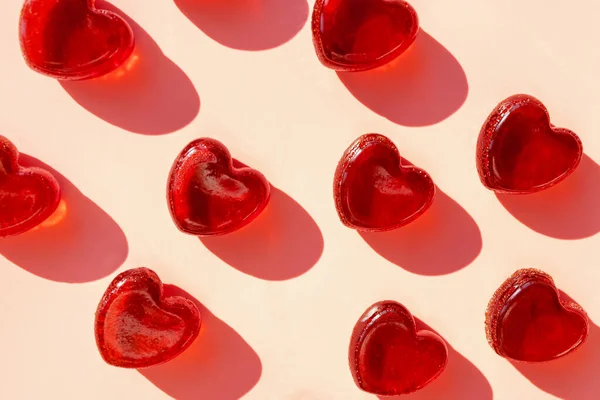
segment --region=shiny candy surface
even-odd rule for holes
[[[35,71],[60,80],[83,80],[102,76],[114,70],[124,63],[132,53],[134,48],[134,38],[132,30],[125,20],[112,12],[95,8],[95,0],[25,0],[21,13],[19,30],[21,49],[26,62]]]
[[[265,209],[270,197],[270,185],[264,176],[256,170],[246,167],[237,168],[227,148],[219,141],[208,138],[201,138],[192,142],[185,147],[174,162],[168,182],[167,199],[172,218],[179,229],[186,233],[199,236],[210,236],[226,234],[239,229],[253,221]]]
[[[358,138],[344,153],[338,165],[334,179],[334,198],[339,217],[346,226],[363,231],[385,231],[395,229],[405,225],[422,215],[430,206],[434,199],[435,189],[433,181],[425,171],[414,166],[404,165],[396,146],[385,136],[377,134],[367,134]]]
[[[417,331],[413,316],[403,305],[393,301],[382,301],[371,306],[360,318],[353,331],[349,351],[349,360],[351,372],[358,387],[370,393],[387,396],[412,393],[426,386],[441,374],[447,363],[447,345],[437,334],[427,330]]]
[[[562,299],[551,277],[544,272],[532,269],[524,269],[516,272],[497,290],[489,304],[486,316],[486,332],[489,343],[499,355],[518,361],[533,362],[542,362],[552,360],[570,353],[584,342],[588,334],[588,322],[587,315],[579,305],[567,299]]]
[[[406,1],[398,0],[317,0],[314,7],[312,21],[313,44],[320,61],[326,66],[335,70],[350,71],[358,71],[372,69],[383,65],[401,55],[414,41],[419,30],[419,23],[416,11]]]
[[[144,368],[168,361],[176,357],[192,344],[199,332],[201,324],[201,317],[198,309],[192,301],[179,296],[163,297],[163,285],[156,273],[146,268],[138,268],[123,272],[112,281],[98,305],[95,322],[95,335],[98,348],[103,359],[111,365],[127,368]]]
[[[26,168],[18,165],[19,153],[15,146],[5,137],[0,136],[0,238],[20,234],[32,229],[40,224],[50,217],[57,208],[61,198],[59,185],[55,178],[48,171],[38,168]]]
[[[489,189],[503,193],[527,194],[543,190],[557,184],[573,172],[579,163],[583,154],[582,143],[576,134],[566,129],[553,127],[550,122],[549,114],[544,105],[534,97],[520,94],[512,96],[501,102],[490,115],[482,127],[477,144],[476,162],[481,181]]]

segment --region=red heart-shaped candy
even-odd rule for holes
[[[314,7],[312,19],[312,27],[313,41],[318,58],[327,67],[335,70],[346,71],[363,71],[379,67],[398,57],[413,43],[419,30],[419,23],[417,14],[411,5],[402,0],[389,1],[385,0],[317,0]]]
[[[0,135],[0,238],[21,234],[39,225],[52,215],[59,205],[61,196],[59,184],[52,174],[40,168],[24,168],[18,164],[19,154],[17,148],[6,138]]]
[[[543,190],[556,184],[572,173],[579,164],[583,153],[582,143],[576,134],[566,129],[552,127],[547,109],[539,100],[531,96],[522,94],[512,96],[501,102],[488,117],[481,130],[477,143],[476,162],[481,181],[489,189],[501,193],[527,194]]]
[[[138,268],[126,271],[118,275],[111,283],[101,299],[96,312],[95,327],[96,342],[102,358],[109,364],[119,367],[130,368],[145,368],[171,360],[187,349],[198,335],[201,324],[200,312],[193,302],[181,296],[163,297],[163,283],[155,272],[147,268]]]
[[[54,78],[64,80],[83,80],[102,76],[114,70],[124,63],[132,53],[134,48],[134,38],[132,30],[126,21],[115,13],[95,8],[95,0],[25,0],[20,16],[20,42],[23,55],[28,65],[35,71]]]
[[[433,202],[436,187],[429,175],[423,170],[416,167],[402,164],[402,159],[396,147],[387,137],[377,134],[367,134],[358,138],[344,153],[337,167],[334,179],[334,199],[339,217],[346,226],[362,231],[385,231],[395,229],[410,223],[424,213]]]
[[[361,316],[353,331],[349,351],[349,364],[355,383],[363,390],[377,395],[390,396],[412,393],[426,386],[441,374],[447,363],[447,348],[445,342],[436,334],[428,330],[417,331],[413,315],[402,305],[393,301],[383,301],[374,304]]]
[[[562,300],[551,276],[541,271],[533,269],[523,269],[514,273],[493,295],[486,312],[486,331],[488,342],[499,355],[516,361],[535,362],[549,361],[568,354],[582,344],[587,337],[589,326],[587,315],[579,305],[569,300]]]
[[[168,181],[167,198],[171,215],[177,227],[183,232],[198,236],[210,236],[226,234],[242,228],[253,220],[265,209],[270,197],[270,184],[260,172],[247,167],[236,168],[233,164],[233,160],[227,148],[219,141],[208,138],[201,138],[192,142],[185,147],[174,162]]]

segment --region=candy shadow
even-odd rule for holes
[[[84,81],[61,81],[60,84],[71,97],[84,108],[93,114],[111,124],[135,133],[150,135],[158,135],[173,132],[186,126],[198,115],[200,108],[200,98],[190,79],[178,66],[165,56],[149,34],[123,12],[115,7],[102,1],[98,3],[98,8],[107,9],[123,17],[131,26],[135,34],[136,47],[132,55],[123,66],[107,75],[96,79]]]
[[[442,191],[436,188],[435,198],[429,210],[417,219],[404,227],[389,232],[359,232],[362,238],[378,253],[386,259],[412,273],[423,275],[442,275],[452,273],[469,265],[479,254],[482,248],[482,238],[481,233],[474,219],[461,206]]]
[[[476,366],[454,349],[446,342],[448,350],[448,362],[446,368],[439,377],[424,388],[416,392],[409,395],[393,396],[376,396],[382,400],[431,400],[435,399],[454,400],[493,400],[493,391],[489,382],[483,374]],[[415,317],[415,320],[418,330],[426,329],[436,333],[436,331],[420,320]]]
[[[407,126],[423,126],[432,125],[446,119],[459,109],[465,101],[469,91],[467,78],[463,69],[454,56],[430,35],[421,30],[412,46],[402,55],[388,64],[374,70],[359,72],[338,72],[338,77],[347,88],[357,99],[371,110],[397,124]]]
[[[549,394],[565,400],[597,400],[600,392],[600,380],[598,374],[600,370],[600,328],[590,320],[590,328],[587,340],[572,353],[553,361],[532,364],[511,361],[511,364],[533,384]],[[560,290],[561,298],[570,297]]]
[[[592,236],[600,232],[600,208],[597,201],[600,197],[600,166],[589,157],[584,154],[579,167],[567,178],[555,186],[537,193],[525,195],[518,195],[496,194],[497,198],[507,211],[522,223],[536,232],[559,239],[571,240],[584,238]]]
[[[67,179],[51,167],[30,156],[20,153],[20,163],[24,166],[34,166],[42,168],[52,173],[59,183],[62,193],[61,205],[55,214],[40,226],[20,235],[0,240],[0,254],[10,261],[33,274],[49,280],[71,283],[80,283],[94,281],[108,276],[120,267],[128,256],[128,244],[124,233],[115,221],[95,203],[85,196]]]
[[[292,279],[305,273],[313,267],[321,257],[324,247],[324,242],[322,234],[316,223],[304,208],[281,190],[271,187],[271,198],[265,210],[256,220],[238,231],[223,236],[199,238],[203,244],[213,253],[227,263],[240,271],[258,278],[275,281]]]
[[[183,353],[176,358],[164,364],[153,367],[137,370],[143,376],[168,395],[177,400],[194,400],[201,399],[236,400],[241,398],[257,384],[262,373],[262,366],[260,358],[244,339],[233,329],[215,316],[192,296],[183,290],[173,285],[164,285],[165,296],[183,296],[194,302],[199,308],[202,318],[202,324],[200,334],[192,345]]]
[[[304,26],[309,16],[309,7],[306,0],[194,0],[174,0],[177,6],[186,17],[208,36],[220,44],[234,49],[256,51],[269,49],[277,47],[291,40]]]

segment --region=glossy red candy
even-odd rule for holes
[[[314,7],[312,19],[313,41],[318,58],[326,66],[335,70],[346,71],[363,71],[379,67],[400,56],[414,41],[419,30],[419,23],[417,14],[411,5],[402,0],[389,1],[385,0],[317,0]]]
[[[270,197],[270,185],[262,173],[247,167],[237,168],[233,166],[233,160],[227,148],[219,141],[208,138],[201,138],[190,143],[184,148],[175,161],[170,173],[167,192],[168,203],[172,218],[179,229],[186,233],[198,236],[209,236],[226,234],[244,227],[257,217],[265,209]]]
[[[579,305],[567,299],[562,299],[551,277],[542,271],[531,269],[522,269],[513,274],[495,293],[490,302],[486,314],[486,332],[489,343],[499,355],[516,361],[533,362],[549,361],[568,354],[582,344],[587,338],[589,326],[587,315]]]
[[[402,164],[402,159],[395,145],[387,137],[377,134],[367,134],[358,138],[344,153],[338,165],[334,179],[334,198],[339,217],[346,226],[362,231],[385,231],[395,229],[405,225],[422,215],[432,204],[435,192],[435,186],[429,175],[424,171],[416,167]]]
[[[102,357],[107,363],[118,367],[131,368],[144,368],[166,362],[176,357],[188,348],[198,336],[201,324],[200,312],[192,301],[179,296],[163,297],[163,285],[156,273],[147,268],[138,268],[126,271],[120,274],[113,280],[104,294],[97,308],[95,322],[95,335],[98,348]]]
[[[569,130],[552,126],[548,112],[543,104],[532,96],[520,94],[512,96],[503,101],[495,108],[482,127],[478,140],[476,157],[477,167],[482,183],[491,190],[502,193],[526,194],[543,190],[556,184],[572,173],[579,164],[583,153],[582,144],[577,135]]]
[[[353,331],[349,351],[349,364],[355,382],[359,388],[371,393],[384,396],[391,396],[412,393],[426,386],[441,374],[447,363],[447,348],[445,342],[436,334],[427,330],[417,331],[413,315],[402,305],[393,301],[382,301],[371,306],[360,318]]]
[[[59,205],[61,196],[58,181],[47,171],[37,167],[27,168],[18,165],[19,153],[15,146],[5,137],[0,136],[0,238],[21,234],[39,225],[52,215]]]
[[[134,48],[134,38],[132,30],[125,20],[112,12],[95,9],[95,0],[25,0],[20,16],[20,40],[22,52],[26,62],[35,71],[54,78],[64,80],[83,80],[102,76],[114,70],[124,63],[132,53]]]

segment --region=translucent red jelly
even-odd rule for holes
[[[542,362],[552,360],[568,354],[584,342],[588,334],[588,317],[579,305],[569,300],[562,299],[551,277],[543,272],[532,269],[524,269],[516,272],[497,290],[489,304],[486,314],[486,332],[489,343],[499,355],[516,361],[533,362]]]
[[[353,331],[349,351],[349,364],[355,382],[359,388],[371,393],[384,396],[389,396],[412,393],[426,386],[441,374],[447,363],[447,348],[445,342],[436,334],[425,329],[417,332],[413,316],[403,305],[393,301],[382,301],[371,306],[360,318]]]
[[[143,368],[159,364],[173,359],[190,346],[198,335],[201,324],[201,316],[195,304],[189,300],[178,296],[163,298],[163,284],[155,272],[146,268],[138,268],[123,272],[112,281],[98,305],[95,322],[95,335],[98,348],[102,357],[107,363],[118,367],[131,368]]]
[[[430,206],[434,198],[435,186],[429,175],[423,170],[413,166],[402,165],[402,160],[396,147],[387,137],[377,134],[367,134],[358,138],[344,153],[338,165],[334,179],[334,199],[340,220],[347,226],[362,231],[385,231],[395,229],[405,225],[422,215]]]
[[[192,142],[185,147],[174,162],[168,182],[167,199],[172,218],[179,229],[185,233],[201,236],[221,235],[235,231],[250,223],[265,209],[270,197],[270,185],[261,173],[249,167],[235,168],[230,153],[221,142],[208,138],[201,138]]]
[[[5,137],[0,136],[0,238],[21,234],[39,225],[52,215],[59,205],[61,196],[58,182],[48,171],[38,168],[24,168],[18,164],[19,153],[15,146]]]
[[[548,112],[543,104],[534,97],[520,94],[509,97],[498,105],[487,119],[481,130],[477,145],[477,167],[482,183],[488,188],[497,192],[523,194],[536,192],[553,186],[571,174],[578,165],[583,154],[582,143],[576,134],[566,129],[556,128],[551,125]]]
[[[132,30],[125,20],[112,12],[104,10],[97,10],[94,6],[95,0],[25,0],[21,13],[20,24],[20,38],[22,53],[28,65],[35,71],[54,78],[64,80],[83,80],[102,76],[114,70],[124,63],[132,53],[134,48],[134,38]]]
[[[416,11],[407,2],[400,0],[389,1],[385,0],[317,0],[314,7],[312,19],[313,42],[319,59],[324,65],[335,70],[350,71],[358,71],[371,69],[381,66],[398,57],[413,43],[419,30],[419,23]]]

